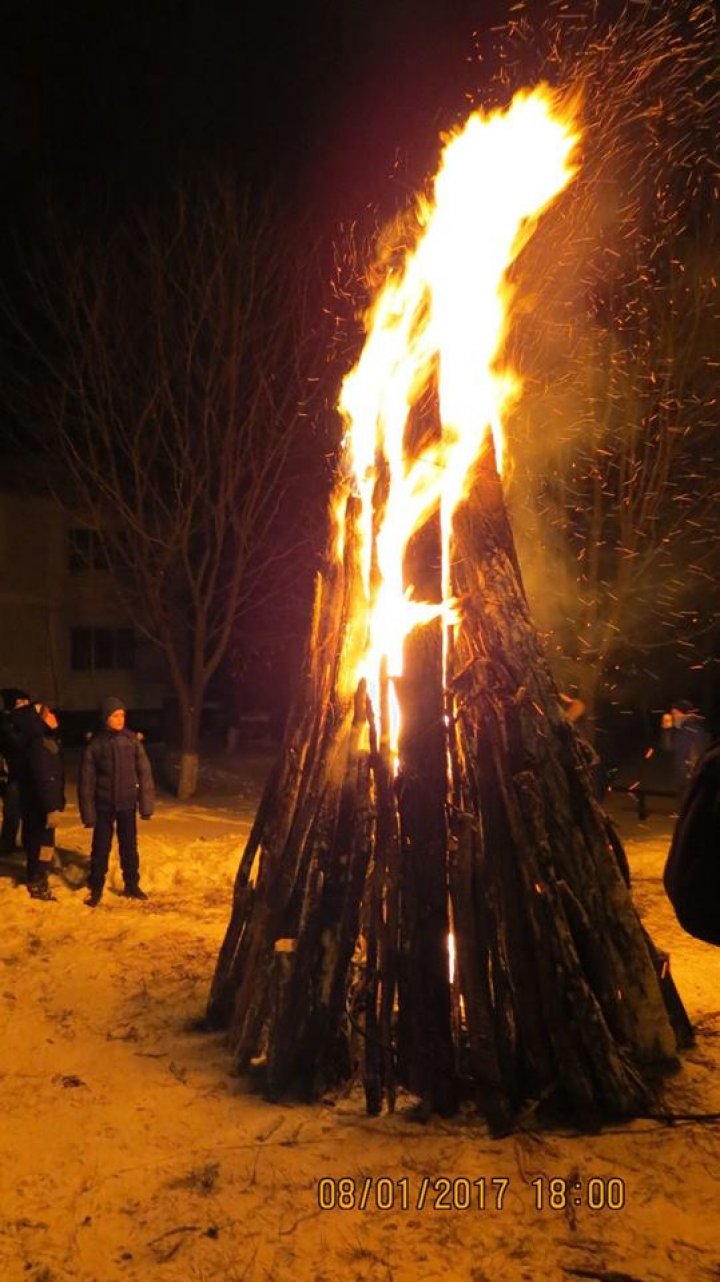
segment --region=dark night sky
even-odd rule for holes
[[[213,0],[160,0],[116,4],[101,0],[66,0],[62,4],[4,0],[0,82],[0,141],[6,214],[24,221],[50,188],[67,197],[108,188],[119,197],[142,189],[179,164],[217,156],[230,160],[249,177],[290,179],[296,192],[346,218],[359,201],[383,199],[379,189],[393,173],[406,172],[410,183],[423,173],[440,130],[463,110],[465,89],[477,83],[477,69],[470,64],[475,11],[482,9],[484,28],[508,9],[497,0],[489,6],[466,0],[440,6],[430,0],[309,0],[284,18],[275,6],[253,10],[240,0],[234,5]]]

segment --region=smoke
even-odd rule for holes
[[[562,94],[581,93],[583,136],[578,177],[546,216],[513,270],[517,301],[505,358],[524,380],[524,394],[507,426],[512,465],[508,493],[528,593],[539,627],[548,634],[550,648],[602,669],[621,640],[642,647],[691,642],[717,619],[715,532],[719,513],[720,483],[715,455],[718,292],[713,272],[718,178],[715,156],[720,124],[716,13],[712,4],[685,5],[671,2],[664,5],[630,5],[613,21],[600,23],[595,5],[550,5],[541,21],[520,5],[496,40],[492,93],[500,100],[522,84],[544,77]]]
[[[720,480],[715,456],[718,295],[714,273],[718,169],[715,158],[720,126],[720,86],[716,15],[712,3],[629,4],[614,17],[601,17],[597,4],[558,1],[537,12],[517,3],[504,29],[492,31],[490,48],[477,44],[477,88],[469,106],[506,106],[516,89],[545,80],[563,97],[580,97],[583,135],[578,176],[546,214],[513,268],[514,308],[503,360],[520,375],[524,390],[507,424],[509,466],[505,484],[528,596],[551,657],[565,656],[599,676],[616,662],[618,649],[674,646],[690,665],[705,651],[719,615],[715,539],[720,509]],[[348,229],[336,248],[334,286],[337,320],[332,357],[345,370],[356,354],[358,294],[368,298],[405,245],[416,211],[407,207],[381,235],[373,253],[357,226]]]

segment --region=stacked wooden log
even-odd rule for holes
[[[644,1112],[655,1080],[691,1036],[683,1007],[667,975],[661,983],[656,954],[633,905],[617,840],[596,800],[581,743],[563,717],[558,694],[529,614],[491,448],[479,462],[469,500],[456,512],[452,564],[461,621],[448,635],[449,677],[444,681],[442,624],[438,621],[412,633],[406,645],[403,677],[394,684],[403,719],[397,771],[387,741],[386,681],[373,708],[363,681],[352,686],[367,627],[367,605],[361,583],[357,536],[359,499],[347,499],[341,557],[333,556],[318,576],[300,693],[237,874],[231,916],[207,1004],[209,1025],[226,1027],[239,1071],[260,1064],[268,1099],[290,1094],[312,1098],[360,1073],[370,1113],[394,1107],[398,1086],[417,1097],[423,1110],[449,1114],[471,1095],[495,1132],[506,1130],[529,1107],[564,1113],[586,1123]]]

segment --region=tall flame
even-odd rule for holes
[[[473,465],[491,430],[499,468],[504,454],[501,418],[520,388],[515,374],[497,366],[507,332],[512,292],[505,275],[533,231],[539,215],[573,177],[572,155],[579,138],[571,109],[561,112],[547,87],[517,94],[506,112],[476,113],[446,142],[434,184],[434,200],[419,204],[418,235],[400,270],[389,275],[366,316],[366,341],[358,362],[343,382],[339,407],[346,423],[345,460],[361,502],[361,537],[364,585],[369,613],[369,637],[357,679],[365,677],[374,706],[378,708],[380,673],[396,678],[402,675],[404,641],[411,629],[441,615],[448,623],[454,620],[450,583],[450,543],[453,512],[464,496]],[[442,601],[418,602],[403,584],[403,559],[412,535],[439,509],[442,547]],[[406,439],[411,410],[435,377],[440,419],[438,437],[409,458]],[[382,511],[374,514],[374,496],[380,477],[388,495]],[[398,717],[396,707],[392,713],[391,749],[397,751]]]

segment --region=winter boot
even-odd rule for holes
[[[94,908],[100,903],[103,893],[102,888],[93,887],[89,887],[89,893],[84,901],[85,905]]]
[[[52,893],[45,875],[40,875],[32,880],[28,886],[29,893],[32,898],[44,901],[56,901],[56,896]]]
[[[137,900],[145,901],[148,899],[148,895],[143,891],[139,885],[126,885],[123,892],[125,897]]]

